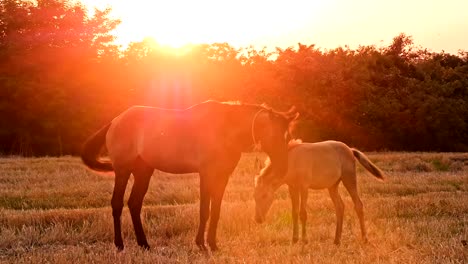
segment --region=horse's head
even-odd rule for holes
[[[257,112],[252,125],[252,134],[254,139],[254,143],[259,143],[262,151],[266,152],[269,157],[266,166],[262,170],[259,176],[256,177],[255,190],[254,194],[256,203],[256,222],[263,222],[268,211],[273,201],[274,195],[274,191],[283,183],[283,179],[288,167],[288,147],[287,140],[289,137],[289,126],[290,122],[297,118],[299,115],[293,106],[288,112],[277,112],[270,109],[264,108]]]
[[[289,126],[290,122],[297,118],[299,115],[293,106],[288,112],[277,112],[270,109],[264,108],[257,112],[252,125],[252,134],[254,139],[254,143],[259,143],[262,151],[266,152],[270,158],[273,169],[274,177],[281,177],[287,172],[287,155],[288,151],[287,140],[289,137]]]
[[[260,175],[255,177],[255,188],[254,192],[255,206],[255,219],[257,223],[262,223],[265,219],[274,199],[274,192],[283,182],[282,178],[273,177],[272,165],[269,159],[267,159],[265,167],[261,170]]]

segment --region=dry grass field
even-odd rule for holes
[[[379,182],[358,167],[359,191],[364,204],[370,243],[365,244],[361,241],[358,221],[350,199],[343,186],[339,188],[346,206],[342,244],[338,247],[333,244],[335,221],[334,208],[327,191],[310,191],[309,198],[308,244],[291,244],[292,228],[289,197],[286,186],[281,188],[266,222],[260,226],[253,221],[254,211],[253,192],[254,176],[262,164],[264,156],[257,154],[245,154],[231,178],[225,194],[218,231],[218,244],[222,250],[215,252],[201,252],[194,243],[198,220],[198,178],[197,174],[175,175],[155,172],[142,211],[142,216],[152,250],[148,251],[140,250],[136,244],[128,209],[123,212],[123,232],[126,249],[119,253],[114,248],[110,200],[113,188],[113,176],[96,174],[84,168],[79,159],[74,157],[52,158],[0,158],[0,263],[7,263],[468,263],[468,154],[446,153],[369,153],[369,157],[389,175],[386,182]]]

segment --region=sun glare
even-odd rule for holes
[[[193,33],[194,31],[193,24],[189,21],[193,19],[189,14],[185,14],[183,9],[177,7],[176,2],[171,2],[147,1],[144,6],[138,5],[127,5],[122,11],[118,6],[116,12],[120,12],[121,19],[127,21],[116,32],[123,42],[129,42],[136,39],[147,37],[154,38],[158,44],[172,46],[170,47],[179,48],[193,41]]]
[[[334,48],[345,45],[356,48],[360,45],[378,45],[403,32],[414,37],[416,43],[438,50],[444,49],[454,52],[468,42],[466,31],[468,23],[464,11],[468,5],[465,0],[450,0],[451,3],[419,0],[412,1],[396,0],[390,3],[370,0],[349,1],[343,0],[313,0],[309,1],[297,0],[267,1],[235,0],[199,0],[195,1],[183,0],[136,0],[128,1],[106,0],[74,0],[83,2],[92,11],[94,7],[102,8],[111,7],[114,18],[119,18],[122,22],[115,31],[116,43],[125,46],[131,42],[137,42],[149,37],[154,38],[158,44],[179,48],[188,44],[226,42],[235,47],[245,46],[268,47],[294,47],[297,43],[314,44],[322,48]],[[448,14],[441,19],[433,19],[433,13]],[[400,14],[396,20],[394,14]]]
[[[102,8],[107,6],[111,7],[113,16],[122,20],[121,24],[115,32],[119,44],[125,45],[133,41],[140,41],[147,37],[153,38],[158,44],[176,48],[180,48],[188,44],[210,43],[217,42],[227,42],[236,46],[275,44],[280,38],[289,37],[306,24],[306,20],[316,18],[318,0],[311,4],[304,3],[300,5],[292,3],[287,5],[274,2],[253,1],[243,0],[229,2],[208,0],[190,1],[183,1],[179,0],[167,1],[136,0],[132,1],[88,0],[82,0],[86,6]]]

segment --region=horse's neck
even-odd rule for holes
[[[253,145],[252,124],[254,121],[255,116],[258,111],[260,111],[261,107],[250,105],[240,105],[238,106],[232,106],[231,111],[226,111],[226,120],[228,120],[230,128],[230,132],[232,136],[236,141],[236,142],[243,151],[247,151]]]

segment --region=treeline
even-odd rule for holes
[[[353,146],[368,150],[468,151],[468,52],[460,51],[458,55],[431,52],[414,46],[411,37],[403,34],[396,36],[388,47],[363,46],[356,49],[342,48],[324,50],[312,45],[302,45],[272,52],[250,48],[237,49],[225,43],[196,45],[177,50],[166,48],[149,39],[131,44],[124,51],[115,45],[112,31],[120,22],[109,17],[110,10],[95,10],[91,16],[82,5],[71,1],[51,0],[40,0],[35,3],[13,0],[1,0],[0,5],[0,154],[47,155],[77,154],[84,139],[129,106],[137,104],[173,108],[182,108],[210,99],[256,103],[267,103],[276,108],[284,110],[295,104],[300,110],[303,118],[295,125],[295,135],[309,141],[335,139],[344,141]]]

